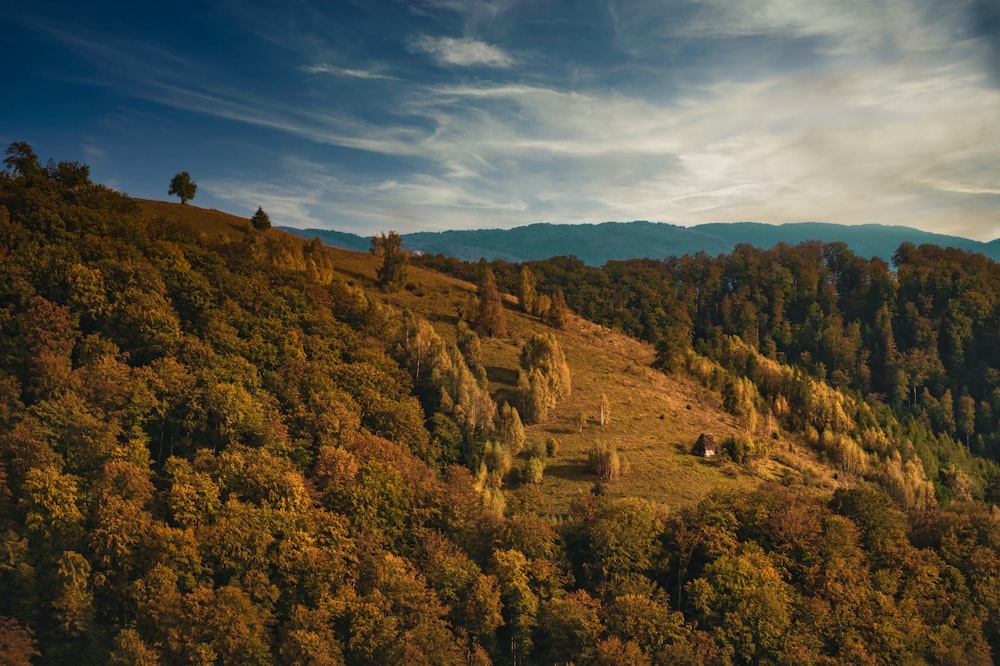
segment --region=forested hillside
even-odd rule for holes
[[[812,242],[763,250],[742,244],[731,254],[712,257],[702,254],[658,261],[613,262],[598,270],[569,258],[531,264],[540,282],[562,289],[569,304],[583,315],[659,345],[661,365],[671,368],[693,349],[760,383],[757,362],[764,359],[794,366],[813,379],[826,382],[874,406],[886,405],[908,430],[908,436],[928,444],[937,455],[956,443],[993,460],[1000,457],[1000,265],[979,254],[934,246],[902,244],[895,253],[892,267],[880,259],[866,260],[851,253],[844,244]],[[753,351],[754,361],[733,361],[731,349],[734,336]],[[501,264],[495,269],[510,288],[517,287],[517,267]]]
[[[774,277],[761,267],[746,270],[747,285],[716,267],[743,259],[692,258],[705,280],[679,280],[669,264],[631,264],[592,273],[571,261],[534,265],[538,301],[526,309],[527,275],[509,266],[448,265],[480,285],[474,298],[470,284],[412,271],[390,236],[377,245],[381,256],[339,253],[274,230],[260,231],[227,218],[184,212],[153,217],[129,198],[91,182],[84,164],[40,162],[26,143],[9,148],[0,191],[0,662],[14,664],[514,664],[989,663],[1000,642],[1000,521],[991,501],[993,467],[967,454],[963,439],[989,452],[992,440],[979,406],[992,379],[968,383],[976,424],[938,428],[944,396],[954,367],[974,369],[971,346],[962,358],[939,353],[926,374],[910,380],[924,338],[898,329],[909,315],[931,335],[949,308],[925,297],[945,280],[913,278],[923,309],[893,311],[908,281],[864,262],[855,300],[843,301],[848,284],[789,269],[787,316],[777,320]],[[705,479],[734,475],[753,485],[738,492],[706,490],[703,500],[680,507],[609,491],[624,473],[612,447],[594,444],[590,476],[565,513],[551,515],[539,476],[565,452],[529,435],[567,418],[560,410],[599,380],[588,372],[586,337],[566,338],[574,324],[556,284],[572,308],[658,342],[662,366],[699,384],[729,412],[715,416],[743,434],[725,438],[718,463],[699,460]],[[818,307],[819,340],[854,340],[846,301],[863,313],[870,299],[888,309],[895,354],[807,347],[797,322]],[[762,482],[753,470],[795,435],[843,480],[836,488],[811,487],[795,477]],[[881,363],[896,363],[908,377],[880,408]],[[985,303],[953,277],[958,303],[991,307],[990,282],[979,283]],[[947,334],[969,345],[989,342],[976,310],[967,335]]]

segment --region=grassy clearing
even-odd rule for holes
[[[779,431],[777,440],[769,440],[771,457],[748,468],[699,458],[689,452],[701,432],[712,432],[719,440],[742,431],[738,420],[721,409],[721,397],[687,375],[669,376],[651,367],[655,353],[651,346],[574,316],[566,330],[555,331],[571,369],[574,389],[547,422],[527,427],[528,449],[553,437],[558,441],[558,456],[548,460],[540,488],[554,514],[565,513],[575,497],[590,492],[598,477],[587,470],[587,453],[597,440],[615,446],[628,461],[629,471],[622,479],[604,486],[612,496],[641,496],[674,508],[696,503],[714,490],[748,490],[765,480],[782,480],[807,486],[826,496],[842,481],[809,450]],[[431,271],[410,267],[409,288],[395,294],[370,293],[388,303],[416,311],[433,323],[441,336],[453,340],[459,311],[466,309],[476,286]],[[536,318],[518,312],[515,298],[506,297],[508,337],[482,340],[491,391],[498,402],[515,392],[520,345],[536,332],[553,330]],[[360,282],[366,289],[373,286],[377,261],[367,254],[337,250],[336,264],[346,278]],[[603,427],[598,424],[601,395],[607,396],[611,420]]]

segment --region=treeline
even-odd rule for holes
[[[972,500],[905,514],[876,489],[840,491],[829,503],[776,485],[742,497],[719,495],[678,514],[642,500],[585,495],[559,525],[545,518],[545,499],[532,481],[541,452],[525,436],[515,405],[497,405],[485,386],[476,335],[461,323],[452,346],[416,314],[392,311],[336,277],[330,254],[318,243],[303,244],[271,229],[218,239],[168,222],[142,219],[128,198],[91,182],[80,165],[40,167],[29,146],[12,146],[0,186],[0,653],[4,664],[582,664],[855,663],[914,662],[987,663],[999,640],[1000,520]],[[537,409],[571,386],[555,335],[529,338],[521,357],[525,401],[538,384]]]

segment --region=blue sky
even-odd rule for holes
[[[536,222],[593,222],[642,219],[686,225],[720,221],[876,223],[907,225],[984,240],[1000,237],[1000,3],[995,0],[608,0],[494,0],[198,2],[188,3],[50,2],[39,0],[6,9],[0,19],[0,60],[7,91],[0,107],[0,142],[29,141],[40,156],[88,162],[94,179],[138,197],[164,199],[171,175],[185,169],[200,185],[194,204],[249,216],[262,205],[276,224],[337,229],[358,233],[514,226]]]

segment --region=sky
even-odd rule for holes
[[[993,0],[414,0],[398,2],[334,0],[122,2],[18,2],[0,14],[0,66],[6,86],[0,109],[0,142],[28,141],[40,157],[88,163],[93,179],[140,198],[165,199],[172,175],[187,170],[199,186],[193,204],[249,217],[261,205],[276,225],[333,229],[368,235],[379,232],[512,227],[538,222],[565,223],[646,220],[685,225],[726,221],[872,223],[909,226],[987,241],[1000,236],[1000,2]]]

